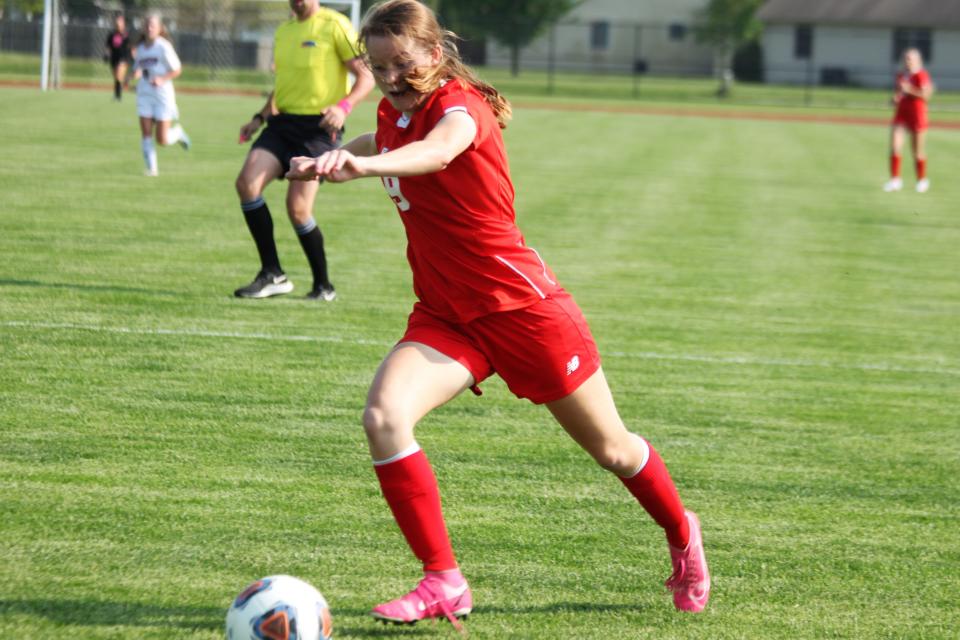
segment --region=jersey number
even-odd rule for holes
[[[400,189],[400,182],[398,178],[394,177],[383,177],[382,181],[388,194],[396,204],[400,211],[405,212],[409,210],[411,206],[410,202],[404,197]]]
[[[398,177],[389,177],[383,176],[382,181],[387,192],[390,197],[395,203],[401,212],[406,212],[411,208],[411,204],[403,195],[400,189],[400,182]],[[390,150],[384,147],[380,153],[386,153]]]

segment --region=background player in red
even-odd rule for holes
[[[560,424],[601,466],[615,473],[666,533],[674,572],[667,581],[677,609],[702,611],[709,596],[710,583],[697,516],[685,510],[663,461],[649,443],[625,429],[607,385],[595,344],[581,312],[534,249],[528,247],[515,223],[514,193],[500,130],[511,116],[509,103],[460,61],[451,33],[441,30],[432,12],[416,0],[389,0],[370,9],[359,33],[376,83],[385,96],[378,106],[377,129],[317,158],[293,158],[287,178],[342,182],[371,175],[380,177],[406,228],[416,301],[405,334],[380,365],[369,391],[363,422],[381,489],[407,542],[423,566],[424,577],[412,592],[372,609],[378,619],[400,623],[445,616],[454,623],[472,610],[472,595],[454,557],[443,517],[436,479],[427,458],[414,439],[414,427],[428,412],[452,399],[497,372],[515,394],[547,407]]]
[[[909,48],[903,54],[903,68],[896,77],[896,85],[893,100],[896,110],[891,129],[890,178],[883,188],[888,192],[901,190],[903,185],[901,175],[901,153],[906,133],[910,133],[917,178],[916,192],[925,193],[931,184],[926,176],[926,162],[925,141],[928,124],[927,103],[935,89],[928,73],[923,67],[922,55],[917,48]]]

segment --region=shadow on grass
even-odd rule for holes
[[[0,615],[24,615],[43,618],[55,623],[68,626],[102,626],[151,627],[191,630],[218,630],[223,628],[226,609],[219,607],[170,607],[131,602],[111,602],[107,601],[38,599],[20,600],[0,599]],[[334,608],[334,631],[340,637],[375,638],[425,636],[453,630],[445,620],[422,621],[414,625],[383,624],[368,617],[369,610]],[[538,606],[498,607],[480,607],[465,622],[467,628],[476,616],[578,613],[598,613],[622,611],[639,612],[636,605],[562,602]],[[339,616],[354,618],[368,618],[368,624],[337,625]]]
[[[334,619],[334,631],[336,636],[355,638],[381,638],[419,636],[428,635],[434,636],[439,632],[449,632],[454,636],[459,636],[445,620],[433,620],[420,622],[415,625],[403,625],[385,624],[368,617],[370,625],[337,625],[338,616],[365,617],[369,615],[369,610],[335,608],[332,611]],[[538,606],[498,607],[477,607],[464,623],[468,631],[471,623],[479,617],[498,615],[518,616],[544,614],[552,615],[566,613],[582,613],[641,612],[643,608],[632,604],[606,604],[579,602],[560,602]]]
[[[184,629],[212,630],[223,628],[226,608],[200,607],[168,607],[132,602],[117,602],[86,600],[63,600],[45,599],[17,600],[1,599],[0,604],[0,615],[9,614],[40,617],[62,625],[121,626],[145,627],[149,626]]]
[[[176,292],[163,290],[107,285],[46,282],[31,280],[7,279],[0,279],[0,286],[11,286],[41,288],[77,290],[82,291],[95,291],[119,293],[135,293],[153,295],[175,295]]]
[[[610,604],[579,602],[560,602],[536,606],[499,607],[495,606],[489,607],[485,606],[474,609],[474,615],[495,614],[515,615],[538,614],[585,613],[639,612],[643,609],[635,604]]]

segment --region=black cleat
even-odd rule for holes
[[[336,292],[332,284],[328,284],[324,285],[316,286],[306,295],[306,298],[312,300],[333,301],[336,297]]]
[[[236,297],[257,299],[289,293],[293,290],[294,286],[287,278],[284,274],[268,274],[261,271],[249,285],[235,290],[234,294]]]

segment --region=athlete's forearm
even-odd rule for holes
[[[376,148],[375,137],[373,133],[368,133],[357,137],[340,147],[358,157],[364,157],[376,155],[377,152]]]
[[[477,132],[476,124],[466,112],[454,111],[443,117],[424,139],[407,144],[385,153],[373,155],[363,160],[363,175],[398,177],[423,175],[437,172],[446,168],[453,160],[470,146]]]
[[[274,93],[272,90],[267,97],[266,101],[264,105],[257,113],[259,113],[262,120],[262,122],[266,122],[267,117],[274,115],[275,111],[274,104]]]
[[[355,81],[350,90],[343,100],[347,101],[350,105],[347,111],[351,110],[369,94],[374,87],[374,83],[372,75],[365,65],[360,59],[355,59],[358,61],[355,65],[353,61],[348,62],[346,66],[355,75]]]
[[[395,150],[386,153],[369,155],[363,164],[363,173],[367,176],[384,176],[399,177],[423,175],[437,172],[443,170],[455,158],[455,154],[450,153],[446,146],[433,141],[421,140],[403,146]]]

